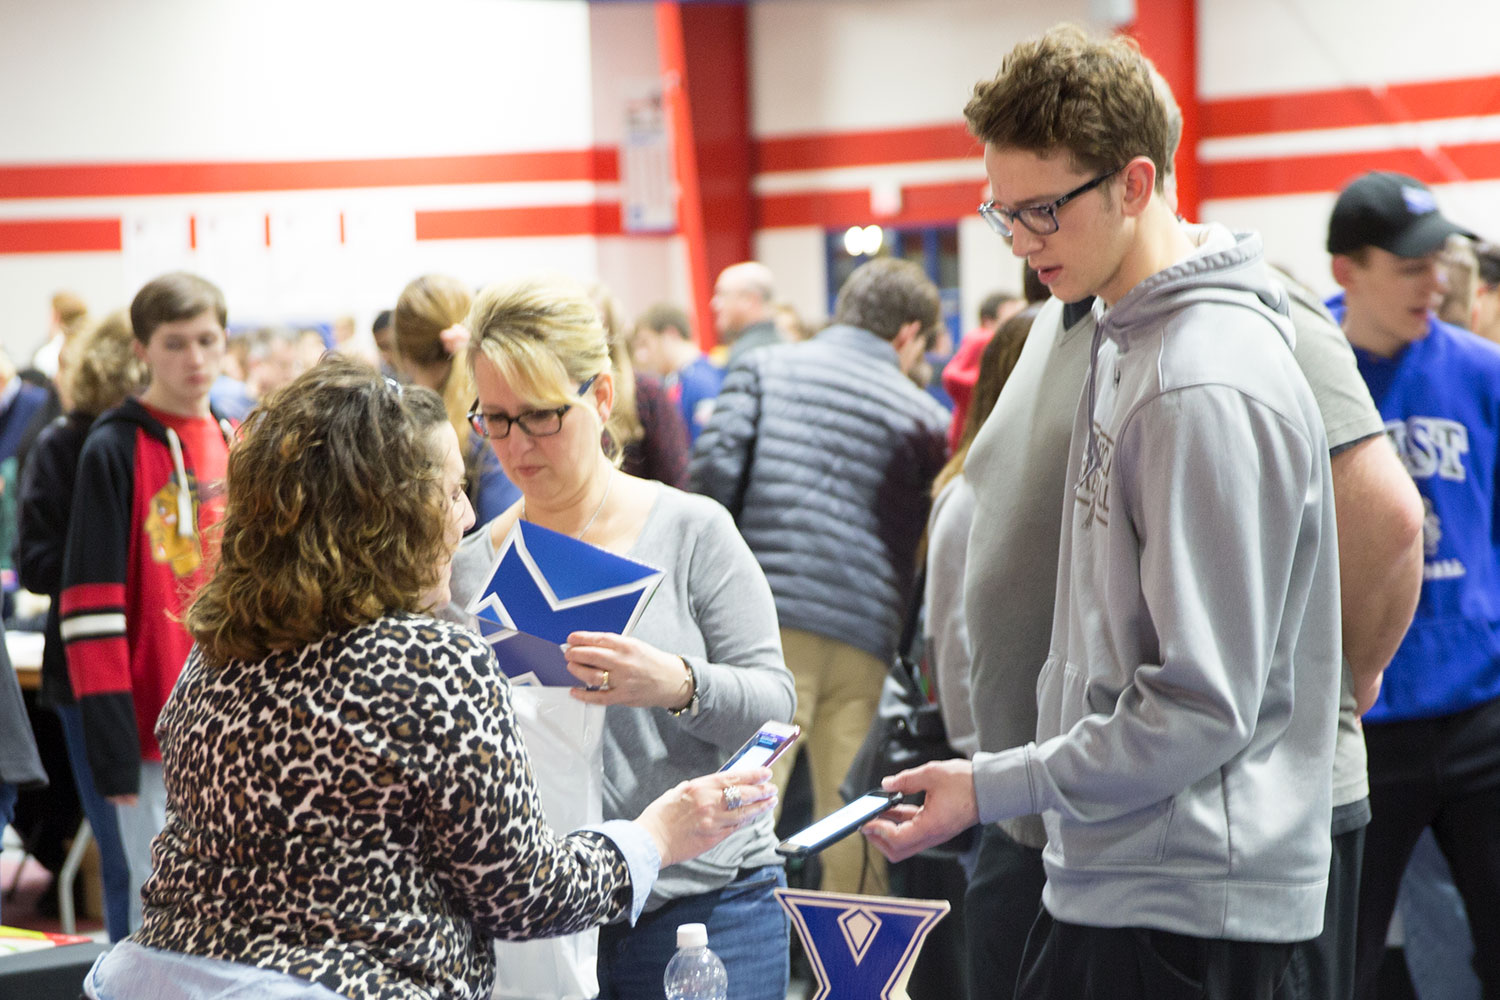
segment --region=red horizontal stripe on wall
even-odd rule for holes
[[[1204,139],[1288,131],[1395,124],[1405,122],[1500,114],[1500,75],[1469,78],[1392,85],[1382,91],[1365,88],[1347,88],[1209,100],[1202,103],[1202,134]]]
[[[582,181],[611,182],[618,179],[618,159],[614,148],[504,153],[485,155],[318,161],[0,165],[0,199],[224,193],[229,192],[388,187],[539,181]]]
[[[913,185],[902,188],[902,210],[894,216],[878,217],[872,214],[869,189],[765,195],[758,199],[760,227],[775,228],[810,225],[831,228],[865,224],[898,225],[950,222],[974,212],[982,199],[985,186],[982,180],[941,184]]]
[[[120,218],[98,219],[32,220],[0,220],[0,254],[23,254],[65,252],[119,252],[122,246]]]
[[[618,235],[622,232],[619,204],[593,204],[538,206],[461,210],[418,211],[415,216],[416,238],[420,240],[474,239],[591,235]]]
[[[878,164],[978,158],[982,155],[982,145],[970,135],[962,122],[924,127],[795,135],[760,139],[755,145],[758,172],[797,171]]]
[[[1429,184],[1500,180],[1500,143],[1485,143],[1441,148],[1439,160],[1418,149],[1387,149],[1334,154],[1205,163],[1202,168],[1202,196],[1204,200],[1285,195],[1339,190],[1352,178],[1372,169],[1405,173]]]

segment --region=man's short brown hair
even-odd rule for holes
[[[141,288],[130,304],[130,321],[135,338],[143,345],[149,345],[151,337],[159,325],[191,319],[205,312],[213,312],[221,328],[227,325],[227,311],[222,291],[215,285],[202,277],[186,272],[172,272],[152,280]]]
[[[1154,69],[1133,40],[1119,36],[1094,41],[1076,26],[1062,25],[1012,48],[995,77],[978,83],[964,112],[970,132],[979,140],[995,147],[1019,149],[1044,156],[1065,149],[1079,171],[1098,173],[1119,169],[1137,156],[1148,156],[1156,166],[1156,188],[1161,191],[1171,160],[1169,119],[1153,80]]]
[[[856,269],[843,284],[836,300],[834,322],[862,328],[887,341],[894,340],[903,326],[913,321],[920,321],[923,326],[921,336],[930,344],[937,332],[941,317],[940,292],[919,265],[901,258],[878,257]]]

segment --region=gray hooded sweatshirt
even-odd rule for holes
[[[1097,926],[1147,927],[1210,938],[1275,942],[1303,941],[1321,932],[1328,866],[1332,752],[1338,714],[1340,629],[1337,545],[1328,448],[1316,403],[1292,356],[1284,293],[1263,266],[1260,238],[1214,227],[1193,256],[1144,280],[1108,311],[1100,303],[1090,375],[1072,431],[1053,633],[1037,689],[1039,716],[1036,743],[973,759],[980,817],[985,823],[1041,811],[1047,828],[1045,906],[1060,921]]]

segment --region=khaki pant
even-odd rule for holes
[[[809,753],[815,819],[823,817],[845,804],[837,792],[874,716],[888,667],[874,655],[845,643],[805,631],[782,628],[781,635],[785,660],[795,679],[797,702],[794,722],[801,727],[801,737],[791,752],[772,767],[778,789],[784,794],[797,752]],[[820,853],[823,891],[883,895],[889,890],[885,858],[857,832]]]

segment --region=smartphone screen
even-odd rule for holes
[[[784,854],[816,853],[855,830],[865,822],[902,801],[903,796],[896,792],[874,791],[861,796],[835,812],[805,828],[783,842],[777,850]]]
[[[799,730],[794,727],[780,726],[773,726],[764,727],[732,756],[719,770],[726,771],[737,769],[769,766],[797,737]]]

